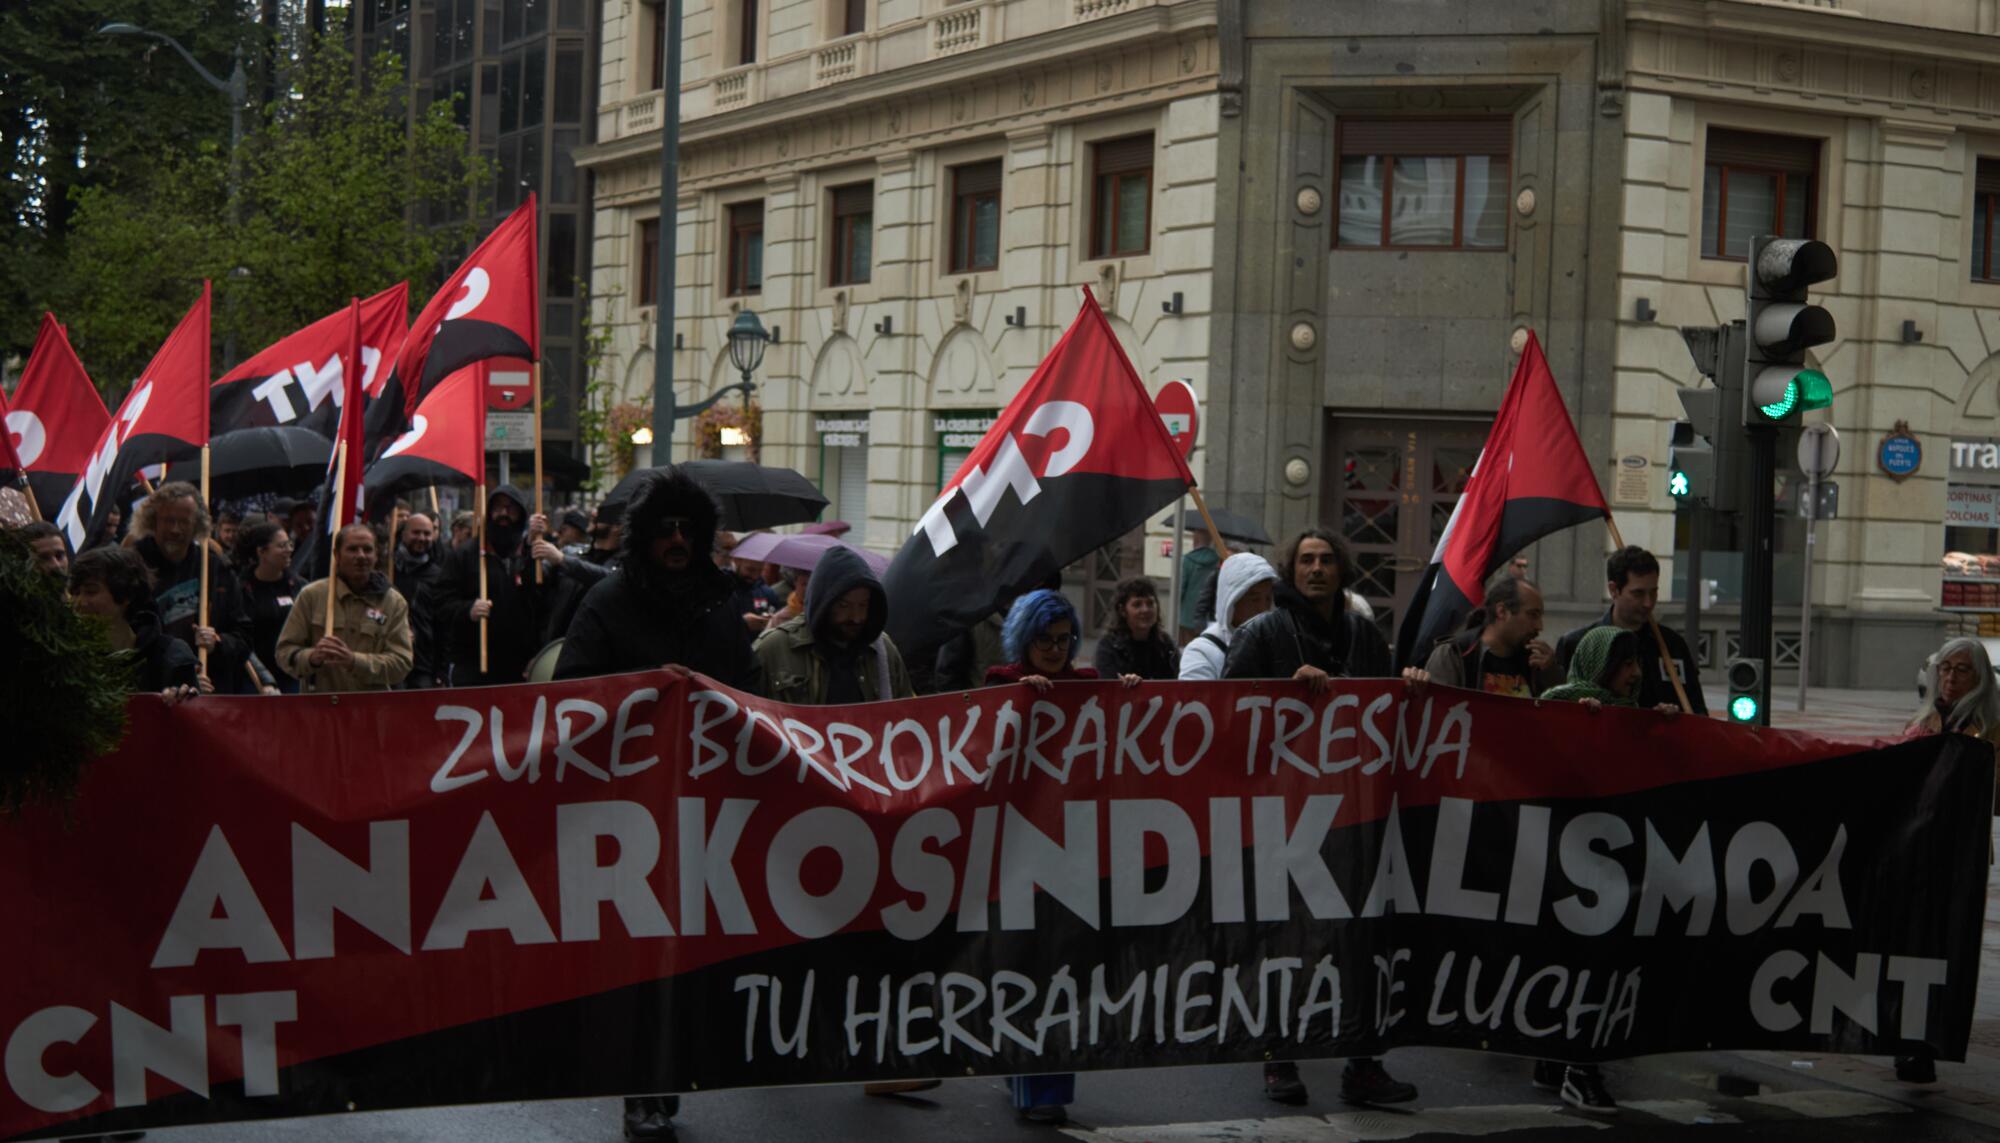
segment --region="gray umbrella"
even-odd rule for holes
[[[1225,540],[1250,545],[1269,546],[1274,542],[1260,523],[1251,517],[1224,509],[1210,508],[1210,514]],[[1183,526],[1189,531],[1205,531],[1208,527],[1198,510],[1188,509],[1182,515]],[[1171,515],[1160,522],[1171,527],[1174,520]]]
[[[672,466],[706,489],[721,507],[720,526],[726,530],[742,531],[815,521],[829,502],[810,481],[796,471],[742,461],[692,460]],[[619,517],[644,474],[666,468],[635,470],[610,490],[599,510],[599,518],[612,519]]]

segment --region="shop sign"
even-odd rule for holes
[[[2000,529],[2000,487],[1950,484],[1947,488],[1944,524],[1949,527]]]

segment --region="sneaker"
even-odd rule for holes
[[[1563,1101],[1583,1111],[1598,1114],[1615,1114],[1619,1108],[1604,1086],[1599,1070],[1593,1066],[1570,1066],[1566,1069],[1561,1089],[1561,1097]]]
[[[1037,1125],[1060,1126],[1068,1121],[1066,1106],[1059,1104],[1040,1104],[1024,1108],[1017,1109],[1017,1115],[1024,1122]]]
[[[1934,1060],[1927,1056],[1905,1056],[1895,1058],[1896,1075],[1899,1081],[1915,1084],[1935,1084],[1937,1080]]]
[[[1533,1066],[1532,1083],[1535,1088],[1545,1091],[1556,1092],[1560,1090],[1566,1066],[1556,1061],[1544,1060],[1536,1060]]]
[[[1308,1099],[1308,1092],[1299,1075],[1297,1063],[1282,1061],[1265,1063],[1264,1068],[1264,1093],[1266,1098],[1275,1102],[1288,1105],[1304,1105]]]
[[[1418,1090],[1414,1085],[1394,1079],[1376,1058],[1358,1058],[1349,1061],[1343,1070],[1341,1082],[1341,1097],[1343,1101],[1354,1104],[1391,1104],[1411,1101],[1417,1098]]]

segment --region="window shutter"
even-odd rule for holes
[[[1339,148],[1342,154],[1397,156],[1506,155],[1511,153],[1512,121],[1506,118],[1454,120],[1404,118],[1400,119],[1343,119],[1339,125]]]
[[[953,187],[955,196],[983,193],[997,193],[1001,188],[1002,167],[997,159],[953,168]]]
[[[1114,174],[1148,170],[1154,165],[1154,135],[1148,134],[1101,142],[1094,145],[1095,170],[1099,174]]]
[[[859,214],[871,214],[873,193],[872,182],[834,188],[833,193],[833,208],[836,216],[847,216]]]
[[[1980,194],[2000,193],[2000,160],[1982,158],[1977,161],[1975,190]]]
[[[1711,165],[1738,166],[1796,174],[1815,174],[1818,168],[1821,145],[1817,139],[1716,128],[1709,128],[1705,163]]]
[[[729,207],[729,217],[732,228],[761,227],[763,220],[763,204],[761,199],[753,202],[734,204]]]

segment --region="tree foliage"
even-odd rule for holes
[[[361,76],[338,33],[310,44],[289,66],[281,96],[261,106],[246,124],[232,208],[231,158],[225,145],[206,139],[160,152],[143,172],[76,192],[63,263],[48,292],[82,358],[102,385],[131,381],[209,278],[215,289],[214,333],[219,345],[232,335],[242,357],[346,304],[408,278],[414,302],[421,302],[475,236],[470,223],[431,224],[445,202],[464,202],[491,178],[482,161],[470,158],[465,132],[453,120],[451,103],[435,103],[413,117],[406,112],[402,63],[391,56],[378,57]]]

